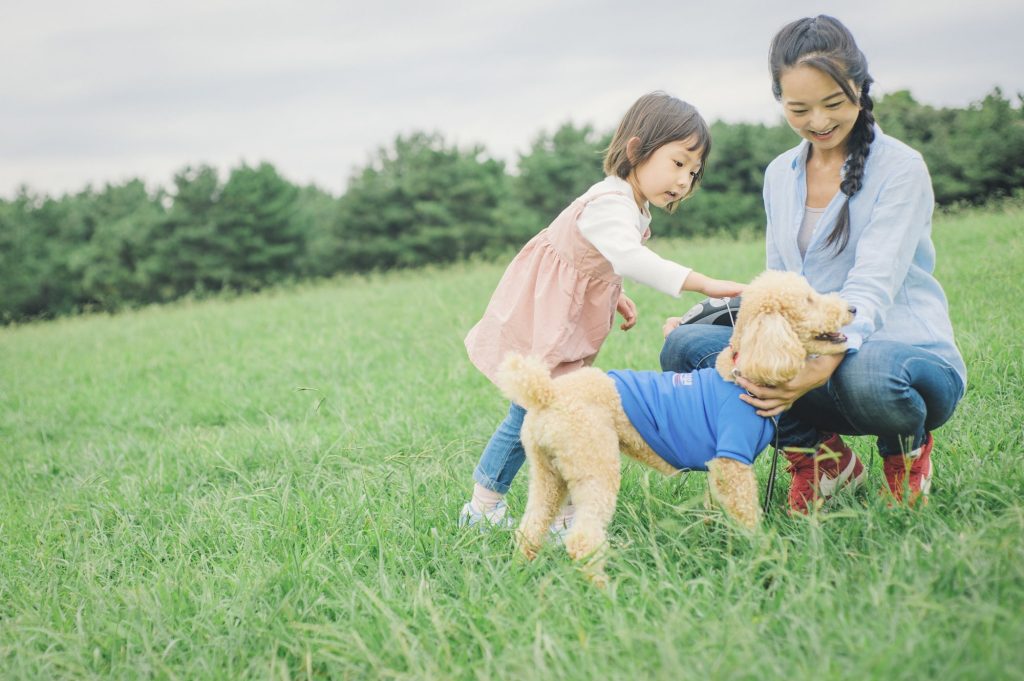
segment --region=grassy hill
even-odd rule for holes
[[[455,522],[481,448],[503,414],[503,400],[465,359],[461,338],[482,310],[505,263],[476,263],[444,269],[338,280],[256,295],[0,329],[0,676],[7,678],[695,678],[978,678],[1024,678],[1024,395],[1022,361],[1024,270],[1024,210],[1014,207],[941,216],[935,226],[939,271],[971,377],[968,392],[953,420],[937,433],[932,504],[923,510],[889,509],[875,492],[885,482],[870,438],[852,440],[871,468],[868,489],[843,497],[829,515],[793,519],[773,512],[762,536],[750,541],[703,517],[701,473],[669,479],[629,463],[612,532],[611,587],[603,593],[589,586],[561,552],[551,547],[532,565],[514,555],[509,532],[460,532]],[[603,367],[656,368],[662,319],[690,307],[696,296],[677,301],[633,285],[641,321],[635,330],[613,333],[598,363]],[[738,241],[653,241],[653,248],[716,276],[746,280],[763,264],[761,238],[752,234]],[[509,495],[514,514],[525,504],[525,475]]]

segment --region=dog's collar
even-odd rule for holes
[[[738,360],[739,352],[735,350],[731,344],[728,344],[726,347],[733,350],[732,355],[732,361],[734,365],[731,374],[734,378],[741,377],[742,375],[736,365]]]

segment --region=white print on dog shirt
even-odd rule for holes
[[[688,373],[678,373],[673,376],[672,382],[676,386],[693,386],[693,378],[692,374]]]

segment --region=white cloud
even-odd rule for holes
[[[957,107],[978,99],[998,84],[1009,94],[1024,90],[1024,49],[1018,36],[1024,17],[1019,1],[983,0],[969,5],[945,0],[928,3],[867,0],[857,3],[790,2],[781,7],[753,1],[694,5],[663,1],[627,4],[610,1],[427,2],[413,5],[393,0],[371,3],[308,1],[293,3],[185,0],[165,5],[114,0],[79,3],[45,0],[6,7],[0,27],[0,159],[0,195],[10,195],[21,182],[50,193],[137,176],[165,185],[185,164],[210,163],[224,170],[242,161],[268,160],[295,182],[315,182],[338,193],[353,166],[361,165],[377,147],[412,129],[439,130],[452,141],[484,144],[493,154],[511,160],[539,133],[571,120],[609,129],[639,93],[662,88],[693,102],[709,119],[776,121],[779,115],[768,84],[766,53],[771,34],[790,19],[823,10],[841,17],[852,29],[870,59],[878,93],[908,87],[921,102]]]

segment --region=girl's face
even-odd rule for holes
[[[661,208],[672,202],[679,201],[687,195],[701,166],[702,148],[689,149],[697,143],[694,136],[686,139],[667,143],[656,149],[648,159],[635,167],[630,176],[630,182],[633,187],[636,200],[641,206],[645,200]],[[633,137],[627,145],[637,147],[640,142],[639,138]]]
[[[784,72],[780,77],[781,101],[786,121],[798,135],[809,141],[819,150],[838,150],[844,152],[847,140],[861,110],[860,105],[850,101],[839,85],[826,73],[807,65],[798,65]],[[851,88],[859,95],[857,87],[851,82]]]

